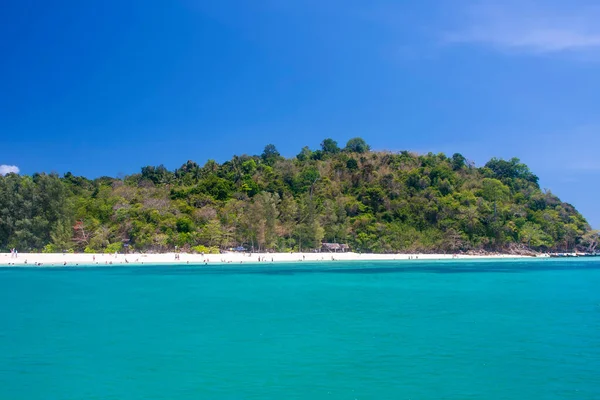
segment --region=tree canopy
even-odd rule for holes
[[[0,251],[15,247],[22,251],[61,251],[112,252],[121,250],[126,243],[132,251],[164,251],[176,248],[191,251],[212,251],[239,246],[262,251],[305,251],[320,248],[322,242],[346,243],[357,252],[453,252],[475,250],[501,251],[522,248],[568,251],[575,249],[597,249],[598,235],[572,205],[563,202],[550,192],[540,190],[537,177],[518,159],[493,159],[479,169],[460,155],[374,152],[362,138],[352,138],[342,151],[335,140],[327,138],[315,152],[306,146],[295,158],[283,158],[273,145],[267,145],[261,155],[235,156],[221,164],[209,159],[202,167],[191,159],[172,172],[162,165],[142,167],[141,172],[123,178],[101,177],[93,180],[67,173],[61,177],[55,174],[7,175],[0,178]]]
[[[359,137],[357,137],[349,140],[346,145],[345,150],[349,152],[362,153],[364,153],[370,150],[370,146],[365,142],[365,140]]]

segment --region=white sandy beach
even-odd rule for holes
[[[193,264],[239,264],[276,263],[311,262],[356,261],[399,260],[441,260],[464,259],[503,259],[532,258],[527,256],[507,255],[463,255],[441,254],[362,254],[350,252],[344,253],[242,253],[230,252],[232,253],[202,255],[202,254],[175,253],[153,254],[117,254],[51,253],[19,253],[16,258],[9,253],[0,253],[0,266],[66,266],[89,265],[135,265],[158,264],[180,265]]]

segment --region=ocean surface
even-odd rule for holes
[[[600,260],[572,260],[424,262],[420,261],[273,264],[234,266],[175,266],[47,268],[0,268],[0,400],[99,399],[139,400],[220,399],[473,399],[600,400]]]

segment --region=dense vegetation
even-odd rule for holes
[[[9,175],[0,178],[0,251],[15,247],[21,250],[108,252],[121,251],[124,245],[135,251],[161,251],[174,250],[216,251],[241,245],[253,250],[306,251],[320,248],[322,242],[348,243],[355,252],[455,252],[473,250],[503,251],[524,248],[561,251],[595,247],[599,237],[575,209],[549,192],[540,190],[537,177],[517,159],[492,159],[483,167],[477,168],[460,155],[375,152],[360,138],[354,138],[342,150],[333,139],[325,139],[317,151],[304,147],[294,159],[283,159],[273,145],[268,145],[260,156],[236,156],[221,165],[211,159],[202,167],[191,160],[172,172],[163,166],[142,168],[141,172],[121,179],[105,177],[92,180],[66,173],[62,178],[55,174]]]

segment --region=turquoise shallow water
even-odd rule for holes
[[[305,264],[232,267],[36,268],[0,269],[0,399],[368,399],[600,399],[600,261],[546,260],[525,262],[400,262]]]

